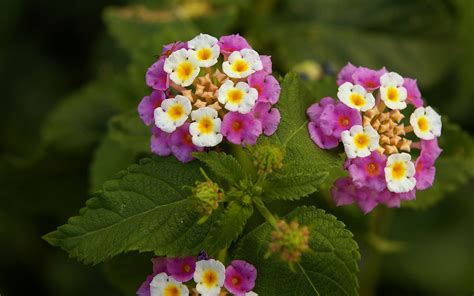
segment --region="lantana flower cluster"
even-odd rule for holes
[[[138,113],[145,124],[151,127],[151,151],[161,156],[173,155],[182,162],[192,161],[192,152],[199,151],[217,146],[225,139],[236,145],[255,144],[259,135],[271,136],[276,130],[280,120],[280,111],[272,106],[278,102],[280,94],[280,84],[272,74],[272,65],[270,56],[259,55],[241,35],[225,35],[218,39],[206,34],[200,34],[187,42],[177,42],[166,45],[158,59],[146,72],[146,84],[153,89],[151,94],[143,98],[138,107]]]
[[[332,195],[337,205],[355,203],[366,213],[370,212],[376,205],[382,203],[390,207],[400,207],[400,200],[413,200],[416,196],[416,190],[424,190],[432,186],[435,175],[435,161],[441,153],[437,139],[441,134],[442,123],[440,115],[429,106],[425,106],[415,79],[405,78],[394,72],[389,72],[384,68],[377,70],[361,67],[356,67],[349,63],[339,72],[337,81],[338,87],[337,100],[327,96],[318,103],[312,105],[307,111],[310,121],[308,128],[311,138],[318,147],[325,149],[335,148],[342,142],[347,157],[343,168],[349,172],[349,177],[338,179],[332,189]]]
[[[257,269],[251,264],[242,260],[234,260],[226,267],[220,261],[210,258],[203,251],[198,257],[156,257],[152,259],[153,267],[153,273],[147,277],[137,291],[137,296],[180,296],[195,295],[212,296],[227,295],[227,292],[236,296],[258,296],[252,289],[254,288],[257,275]]]

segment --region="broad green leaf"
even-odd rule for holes
[[[248,219],[253,214],[253,209],[252,205],[244,206],[238,202],[232,201],[228,205],[222,215],[220,215],[219,219],[212,227],[207,238],[203,243],[203,249],[211,255],[216,256],[220,250],[228,248],[232,242],[238,238],[242,232]]]
[[[310,251],[303,254],[301,261],[295,266],[295,272],[291,271],[287,263],[283,262],[277,255],[273,255],[268,259],[264,258],[269,248],[273,228],[266,222],[245,236],[240,240],[234,258],[246,260],[256,266],[258,270],[258,276],[254,290],[261,295],[296,295],[300,296],[309,295],[357,295],[358,286],[357,275],[358,269],[357,262],[360,257],[357,244],[352,237],[352,233],[345,229],[345,225],[333,216],[313,207],[302,207],[296,209],[285,218],[289,221],[295,219],[302,225],[307,225],[310,231]]]
[[[71,256],[87,263],[97,263],[124,252],[136,250],[140,252],[150,251],[158,255],[167,255],[171,256],[198,253],[201,243],[206,237],[215,217],[212,215],[206,223],[201,225],[196,224],[201,215],[196,211],[192,201],[187,198],[191,193],[188,187],[194,185],[195,181],[202,178],[197,162],[183,165],[173,158],[153,158],[143,160],[137,165],[133,165],[121,173],[117,179],[106,182],[100,192],[87,201],[85,208],[81,209],[80,216],[70,218],[67,224],[60,227],[55,231],[43,237],[51,244],[60,247],[68,252]]]
[[[443,123],[443,128],[442,135],[439,139],[440,147],[444,150],[435,164],[436,170],[435,180],[432,187],[426,190],[417,192],[416,200],[403,203],[405,206],[418,209],[427,208],[434,205],[449,193],[455,191],[461,186],[469,183],[474,177],[474,139],[457,125],[445,120]]]
[[[218,176],[223,178],[232,184],[238,184],[242,180],[246,178],[246,175],[238,161],[234,157],[223,152],[219,153],[214,151],[211,151],[206,153],[193,153],[194,157],[205,163],[214,174]]]
[[[264,186],[263,191],[263,200],[276,200],[280,199],[287,200],[292,200],[304,197],[316,191],[321,184],[327,177],[329,173],[325,171],[318,173],[297,173],[289,175],[279,175],[271,176]]]

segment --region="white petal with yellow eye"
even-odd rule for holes
[[[346,154],[348,158],[364,157],[369,156],[371,152],[377,149],[379,145],[379,140],[380,136],[370,125],[363,127],[359,125],[354,125],[356,126],[351,127],[349,131],[343,131],[341,134],[341,139],[343,143]]]
[[[218,40],[214,37],[207,34],[200,34],[188,42],[188,48],[192,49],[192,53],[198,62],[199,67],[208,67],[212,66],[217,63],[220,53],[220,48],[218,44]]]
[[[361,111],[367,111],[375,106],[375,99],[373,95],[365,90],[362,86],[358,85],[354,85],[350,82],[346,82],[339,87],[337,97],[338,95],[339,100],[349,107]]]
[[[405,109],[407,106],[406,102],[407,96],[407,90],[403,85],[404,81],[402,76],[394,72],[390,72],[382,75],[380,79],[381,86],[380,89],[380,97],[387,107],[394,110],[398,110]]]
[[[229,111],[238,112],[244,114],[249,113],[254,106],[258,97],[258,92],[256,89],[249,87],[248,83],[242,82],[238,82],[234,87],[234,83],[230,80],[228,80],[219,88],[218,95],[218,101],[225,106],[223,107]]]
[[[195,271],[194,276],[194,280],[197,284],[195,289],[202,295],[219,295],[221,288],[224,284],[225,276],[225,267],[222,263],[218,261],[213,259],[203,260],[197,262]]]
[[[155,125],[163,131],[167,133],[170,133],[176,130],[176,128],[181,126],[185,123],[189,116],[192,107],[190,101],[185,97],[181,95],[177,95],[175,98],[167,99],[162,102],[161,106],[155,109],[154,112]]]
[[[385,174],[385,177],[389,191],[397,193],[405,193],[410,191],[414,189],[416,185],[416,179],[414,178],[415,172],[415,165],[411,160],[411,156],[406,153],[401,153],[397,154],[393,154],[388,157],[386,166],[384,170]]]
[[[263,65],[260,58],[259,54],[255,50],[249,49],[244,49],[232,52],[228,58],[229,59],[222,64],[223,72],[228,76],[232,78],[245,78],[254,73],[263,69]]]
[[[199,64],[195,56],[194,50],[188,50],[183,48],[174,52],[165,60],[164,67],[165,72],[170,73],[170,79],[175,83],[181,86],[186,87],[192,84],[195,79],[199,73],[200,69]]]
[[[221,119],[217,117],[218,115],[217,111],[209,107],[204,107],[199,109],[192,112],[191,115],[193,121],[189,127],[189,131],[192,137],[192,141],[194,145],[201,147],[212,147],[217,145],[222,142],[223,138],[222,134],[220,133],[221,123]]]
[[[177,281],[171,277],[168,277],[166,273],[160,273],[154,277],[150,284],[150,296],[165,296],[170,295],[185,296],[189,296],[189,291],[186,285],[184,285],[180,282]]]

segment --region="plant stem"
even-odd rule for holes
[[[276,229],[278,229],[277,225],[277,221],[273,215],[268,209],[263,202],[259,197],[253,196],[255,197],[252,197],[254,203],[257,209],[264,218],[269,223]]]

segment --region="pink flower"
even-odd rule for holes
[[[415,163],[415,168],[416,172],[415,174],[416,184],[416,188],[420,190],[424,190],[432,186],[435,177],[436,169],[434,166],[434,160],[436,159],[431,156],[433,155],[425,154],[421,153],[421,154],[418,158]]]
[[[350,83],[354,84],[353,74],[357,69],[357,67],[356,67],[350,63],[348,63],[341,69],[337,76],[337,85],[339,86],[346,82],[350,82]]]
[[[255,267],[251,264],[245,261],[241,260],[233,260],[230,265],[226,268],[224,285],[227,290],[234,295],[239,296],[243,296],[254,288],[257,275],[257,271]]]
[[[326,106],[322,111],[320,117],[320,127],[324,134],[340,139],[341,132],[345,130],[349,130],[352,126],[357,125],[361,125],[362,121],[361,117],[360,112],[355,109],[349,107],[342,103],[338,103],[334,105],[331,104]]]
[[[154,125],[153,125],[152,129],[151,144],[151,151],[156,154],[160,156],[168,156],[171,154],[170,139],[170,134],[164,132],[160,129]]]
[[[279,110],[271,107],[273,106],[269,103],[263,102],[258,102],[253,109],[253,116],[261,122],[263,133],[267,136],[271,136],[277,129],[281,118]]]
[[[147,276],[146,280],[143,282],[136,292],[137,296],[150,296],[150,284],[154,277],[158,274],[163,272],[167,273],[166,266],[166,258],[162,257],[154,257],[153,259],[152,257],[153,268],[153,272],[151,275]]]
[[[352,75],[353,81],[354,79],[354,84],[357,84],[362,86],[368,91],[372,91],[378,89],[380,86],[380,77],[387,72],[385,68],[381,68],[380,70],[375,70],[363,67],[358,67]]]
[[[169,56],[174,52],[178,50],[183,48],[188,49],[187,42],[176,41],[176,42],[171,43],[164,46],[162,52],[160,56],[160,59],[165,59]]]
[[[321,99],[319,103],[312,104],[307,110],[307,114],[310,120],[318,124],[319,124],[321,114],[326,106],[331,105],[335,105],[336,103],[334,99],[330,97],[325,97]]]
[[[271,74],[272,72],[272,65],[271,56],[264,55],[260,55],[261,63],[262,61],[263,69],[260,71],[266,72],[264,73]]]
[[[268,102],[272,104],[277,103],[279,98],[281,89],[279,84],[275,77],[266,73],[262,71],[259,71],[249,76],[248,81],[249,86],[256,89],[258,93],[258,102]]]
[[[443,150],[439,147],[437,138],[435,138],[431,140],[421,140],[421,154],[424,154],[433,158],[433,162],[438,158],[442,151]]]
[[[165,94],[161,91],[153,90],[150,96],[145,96],[141,101],[138,106],[138,112],[140,117],[146,126],[150,125],[155,122],[154,121],[154,110],[159,107],[160,107],[162,102],[165,98]]]
[[[341,206],[350,204],[354,202],[356,194],[357,189],[352,181],[351,177],[343,177],[345,178],[340,178],[335,181],[331,190],[331,194],[337,206]]]
[[[195,257],[177,257],[173,258],[168,258],[166,263],[168,274],[176,280],[182,282],[186,282],[192,279],[193,277],[196,265],[196,261]]]
[[[198,151],[202,151],[204,147],[195,146],[192,142],[192,137],[189,131],[189,127],[190,123],[187,122],[182,126],[178,128],[171,134],[169,144],[171,148],[171,151],[176,158],[180,161],[184,163],[188,162],[193,160],[192,153]]]
[[[169,88],[169,77],[168,73],[165,72],[163,67],[164,65],[165,59],[160,59],[157,61],[147,70],[145,78],[146,78],[146,84],[150,87],[156,90],[161,90],[163,91]]]
[[[262,133],[262,125],[260,121],[254,118],[252,114],[243,114],[236,112],[228,112],[223,119],[221,128],[221,132],[231,143],[239,145],[242,144],[255,144],[257,139]]]
[[[233,34],[235,35],[228,35],[220,37],[218,44],[220,48],[221,53],[226,56],[230,55],[233,51],[240,51],[241,49],[248,48],[250,49],[251,47],[248,43],[245,38],[244,38],[238,34]]]
[[[328,149],[337,147],[339,143],[339,139],[330,134],[325,134],[321,129],[321,115],[325,108],[329,106],[335,106],[335,100],[329,97],[326,97],[321,99],[319,103],[316,103],[310,106],[307,111],[307,114],[310,120],[308,127],[309,133],[311,138],[316,145],[323,149]]]
[[[386,165],[386,156],[381,154],[376,151],[372,151],[370,156],[361,158],[355,158],[350,160],[350,165],[348,166],[348,170],[350,174],[355,185],[360,188],[365,186],[380,192],[386,189],[386,183],[385,178],[384,169]]]
[[[423,100],[421,96],[421,93],[417,85],[417,80],[415,79],[408,78],[404,78],[404,82],[403,87],[405,87],[407,91],[407,101],[417,108],[423,106],[424,104]]]

